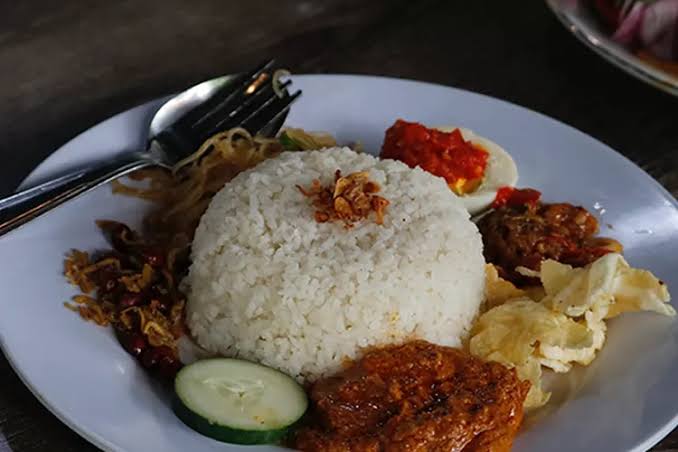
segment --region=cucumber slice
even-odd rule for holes
[[[302,417],[308,406],[308,399],[302,387],[292,378],[274,369],[244,360],[220,358],[197,361],[181,369],[175,378],[175,396],[173,407],[175,414],[188,426],[200,433],[220,441],[239,444],[260,444],[276,442]]]

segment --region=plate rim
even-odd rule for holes
[[[96,433],[82,429],[74,422],[73,422],[55,406],[49,403],[43,398],[38,390],[31,385],[27,383],[25,376],[16,365],[12,356],[7,352],[8,348],[5,345],[4,339],[0,333],[0,346],[2,352],[10,366],[21,382],[40,403],[45,408],[67,427],[77,434],[83,439],[93,445],[105,451],[117,451],[124,452],[124,450],[116,446],[111,442],[102,437]]]
[[[674,209],[678,210],[678,201],[672,193],[647,172],[623,154],[617,151],[602,141],[564,122],[537,111],[506,100],[460,88],[437,83],[410,79],[384,76],[343,73],[333,73],[329,74],[294,74],[292,78],[330,78],[375,79],[385,82],[402,82],[414,85],[425,85],[439,89],[442,88],[482,97],[486,101],[501,103],[539,117],[569,131],[597,145],[611,158],[621,159],[621,163],[642,173],[647,180],[653,184],[654,188]],[[107,451],[125,451],[114,443],[94,432],[81,428],[73,422],[57,407],[47,402],[42,396],[39,389],[28,384],[27,379],[15,363],[14,357],[5,343],[4,336],[0,330],[0,346],[10,366],[23,384],[43,406],[65,425],[91,444]],[[159,97],[140,103],[111,115],[79,133],[56,149],[31,170],[19,185],[19,189],[30,185],[34,179],[38,178],[51,171],[50,167],[64,165],[56,161],[73,143],[78,141],[85,134],[135,110],[146,108],[170,96],[159,96]],[[629,452],[643,451],[648,449],[657,443],[678,426],[678,408],[672,419],[644,440],[640,440]],[[65,162],[73,162],[80,158],[67,158]]]

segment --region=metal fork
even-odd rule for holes
[[[291,105],[302,94],[299,90],[290,95],[288,88],[292,81],[282,83],[277,93],[273,86],[273,59],[248,72],[234,77],[221,77],[199,84],[171,99],[157,111],[149,127],[149,136],[146,151],[127,153],[110,161],[73,171],[41,184],[0,200],[0,236],[85,193],[133,171],[152,166],[171,168],[178,162],[192,153],[209,137],[219,132],[235,127],[242,127],[254,135],[274,136],[282,126]]]

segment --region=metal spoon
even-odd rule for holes
[[[269,72],[273,64],[272,60],[247,73],[236,76],[223,76],[203,82],[181,93],[161,106],[151,120],[148,132],[147,148],[143,151],[126,153],[107,162],[73,171],[0,200],[0,236],[68,201],[112,180],[137,170],[151,166],[170,168],[180,160],[194,152],[205,139],[219,131],[238,126],[243,127],[253,134],[273,135],[280,129],[292,102],[301,94],[300,90],[291,95],[284,89],[282,98],[273,88]],[[287,87],[292,82],[288,82],[282,86]]]

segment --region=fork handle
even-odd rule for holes
[[[74,171],[25,190],[20,191],[10,196],[0,200],[0,237],[60,205],[117,178],[136,170],[155,165],[157,163],[145,153],[134,152],[136,153],[127,153],[108,162],[98,164],[94,166]]]

